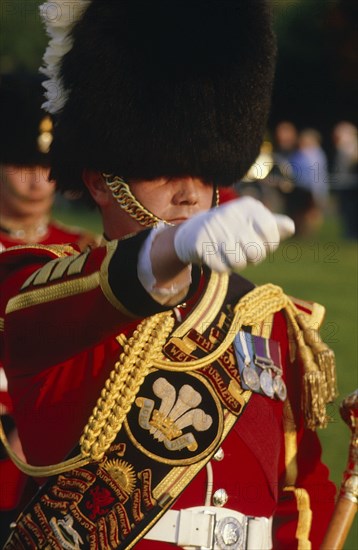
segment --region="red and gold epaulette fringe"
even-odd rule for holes
[[[319,427],[326,427],[329,420],[326,413],[326,404],[332,402],[337,396],[337,388],[335,359],[334,352],[322,340],[318,331],[325,316],[325,308],[319,304],[290,298],[295,308],[295,312],[290,311],[288,315],[295,338],[298,354],[304,367],[302,394],[302,406],[307,428],[314,430]]]

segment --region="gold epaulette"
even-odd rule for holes
[[[326,412],[326,404],[332,402],[337,396],[337,388],[335,358],[334,353],[322,340],[318,331],[323,321],[325,314],[325,308],[317,303],[305,301],[290,297],[290,307],[286,308],[291,330],[293,332],[298,354],[302,362],[304,370],[302,392],[302,404],[305,421],[308,428],[314,430],[319,427],[326,427],[328,420]]]
[[[290,299],[296,307],[297,309],[301,311],[309,324],[310,328],[315,328],[317,331],[321,326],[325,317],[326,311],[325,307],[317,302],[313,302],[296,298],[296,297],[289,296]]]

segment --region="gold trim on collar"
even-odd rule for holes
[[[4,329],[4,322],[5,324],[4,318],[0,318],[0,331],[2,331],[3,333]]]
[[[203,329],[199,332],[204,332],[208,325],[212,323],[218,313],[227,293],[229,278],[227,274],[220,275],[216,273],[212,272],[206,289],[199,303],[178,328],[173,332],[173,336],[179,337],[183,337],[189,330],[194,327]],[[198,327],[200,323],[202,327]]]
[[[174,331],[173,336],[182,337],[191,328],[201,323],[202,326],[206,327],[213,321],[220,309],[226,295],[229,281],[229,276],[226,274],[219,274],[212,272],[206,289],[199,303],[188,316],[182,324]],[[106,242],[107,254],[102,264],[100,271],[100,285],[103,293],[112,306],[119,310],[129,317],[136,318],[139,316],[128,310],[117,298],[114,294],[108,282],[108,274],[109,264],[117,248],[118,241],[110,241]]]
[[[113,292],[109,284],[108,278],[108,274],[109,264],[116,250],[119,241],[110,241],[106,243],[107,254],[101,266],[99,274],[99,283],[102,291],[104,295],[110,304],[116,309],[120,311],[127,316],[133,318],[138,318],[138,316],[128,310],[117,298]]]

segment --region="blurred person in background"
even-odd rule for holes
[[[327,204],[329,188],[327,157],[321,146],[321,135],[317,130],[310,128],[301,131],[298,138],[298,150],[290,156],[290,162],[293,171],[294,187],[293,191],[289,194],[287,204],[287,213],[295,222],[297,235],[308,236],[318,230],[322,223]]]
[[[333,192],[337,197],[341,221],[343,228],[343,234],[346,239],[358,239],[358,220],[357,216],[358,208],[358,136],[357,127],[351,123],[346,121],[342,121],[335,126],[332,133],[332,137],[335,150],[333,161],[331,179],[331,188]]]
[[[88,232],[75,228],[66,227],[51,218],[51,211],[55,196],[55,183],[49,180],[49,149],[52,139],[53,124],[50,116],[40,109],[43,97],[40,77],[26,74],[9,74],[0,76],[0,119],[1,123],[0,140],[0,252],[14,246],[29,244],[38,245],[50,245],[66,243],[76,243],[80,250],[96,242],[96,237]],[[0,443],[0,545],[4,541],[9,523],[15,518],[16,512],[27,477],[17,469],[8,457]],[[12,404],[8,393],[7,380],[3,369],[0,363],[0,412],[3,424],[13,448],[23,457],[21,446],[12,417]]]
[[[42,244],[75,243],[82,249],[95,242],[96,238],[91,234],[79,228],[66,227],[51,217],[51,211],[55,197],[55,183],[49,180],[49,150],[52,139],[53,123],[50,116],[40,109],[43,100],[41,81],[40,77],[27,74],[9,74],[0,76],[0,119],[1,123],[0,146],[0,251],[13,246],[24,244]]]
[[[261,201],[266,206],[273,211],[281,212],[281,201],[277,197],[277,193],[276,184],[272,178],[272,174],[276,168],[272,151],[272,145],[270,141],[265,139],[261,145],[260,153],[241,181],[235,184],[235,189],[240,196],[251,196]]]
[[[267,207],[274,211],[287,213],[288,206],[291,202],[289,195],[293,192],[294,187],[293,174],[293,170],[291,164],[291,159],[297,150],[298,136],[298,132],[296,127],[291,121],[281,121],[274,129],[273,140],[269,136],[263,141],[259,155],[243,179],[234,186],[240,195],[247,195],[252,196],[263,202]]]
[[[274,156],[277,163],[290,163],[291,156],[296,152],[298,145],[298,132],[296,126],[292,122],[288,121],[282,121],[277,124],[274,133]]]
[[[274,129],[272,143],[272,167],[265,181],[266,185],[270,187],[271,191],[271,195],[275,197],[275,210],[286,213],[288,210],[288,204],[290,200],[290,195],[294,188],[292,167],[290,161],[292,156],[297,149],[298,132],[294,123],[290,121],[284,120],[277,124]]]

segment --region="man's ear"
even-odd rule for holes
[[[111,195],[110,190],[109,190],[101,173],[97,171],[86,169],[84,169],[82,173],[82,177],[85,184],[89,192],[94,200],[98,206],[102,207],[107,205],[110,199]]]

